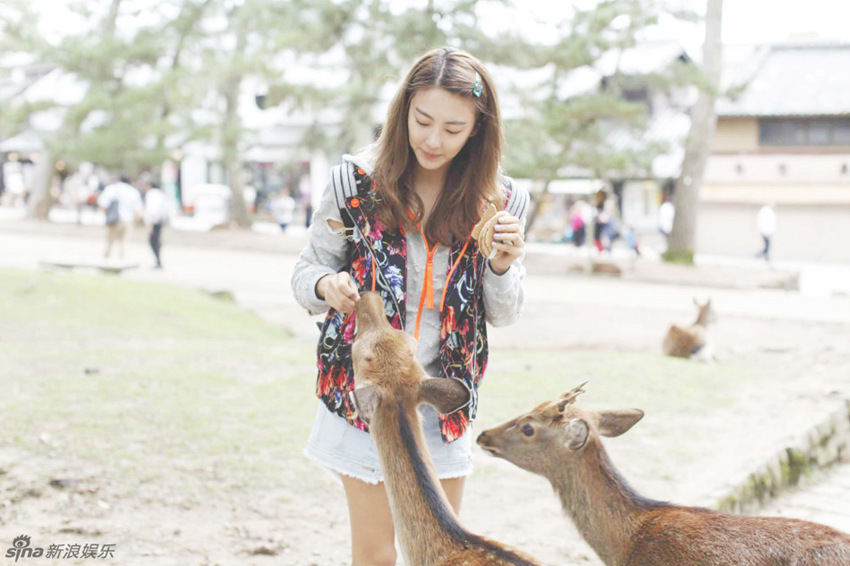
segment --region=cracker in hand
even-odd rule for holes
[[[505,211],[497,211],[496,207],[491,203],[479,221],[473,228],[471,236],[478,241],[479,249],[484,256],[491,260],[495,255],[496,251],[493,245],[493,241],[495,233],[495,227],[501,217],[507,214]]]

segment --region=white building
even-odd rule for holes
[[[760,247],[755,218],[758,210],[764,203],[773,203],[778,215],[778,227],[773,243],[773,256],[778,259],[849,261],[850,252],[843,243],[850,241],[850,74],[850,44],[831,43],[765,45],[750,50],[739,65],[731,68],[727,83],[744,85],[742,92],[734,99],[719,100],[717,104],[718,124],[702,188],[697,247],[700,253],[751,255]]]

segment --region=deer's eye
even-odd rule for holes
[[[525,424],[522,428],[521,430],[523,434],[529,437],[533,436],[535,431],[531,424]]]

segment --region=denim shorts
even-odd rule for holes
[[[304,452],[306,456],[317,463],[330,473],[338,483],[341,483],[340,475],[352,477],[370,484],[376,484],[384,480],[377,450],[371,435],[352,426],[344,419],[329,411],[323,403],[319,404],[311,434]],[[423,425],[427,444],[436,468],[439,479],[445,479],[469,476],[473,470],[471,448],[472,433],[470,427],[461,437],[449,444],[444,443],[441,436],[437,411],[427,406],[420,406],[419,410]]]

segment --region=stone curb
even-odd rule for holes
[[[824,469],[841,462],[850,455],[850,399],[846,399],[840,408],[836,410],[828,417],[802,435],[794,442],[779,451],[754,471],[745,472],[709,496],[709,500],[720,511],[732,513],[752,514],[771,500],[795,486],[799,485],[816,470]]]

